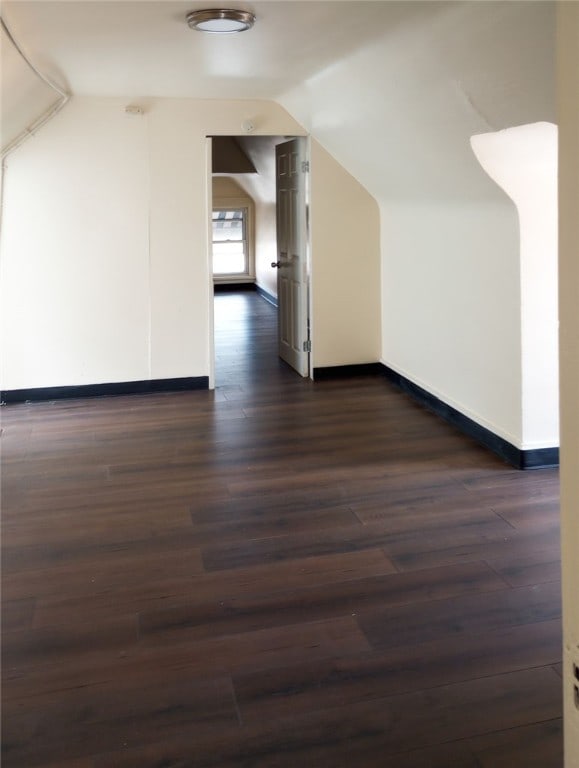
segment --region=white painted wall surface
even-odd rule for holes
[[[380,247],[379,243],[380,219],[378,207],[371,195],[314,140],[311,140],[311,232],[313,311],[313,365],[317,367],[374,362],[379,359],[381,338],[380,331]]]
[[[277,270],[271,267],[271,263],[277,261],[277,244],[276,211],[275,202],[269,202],[258,199],[256,203],[256,212],[255,217],[256,225],[255,232],[256,240],[255,244],[256,260],[256,283],[273,297],[277,299]]]
[[[574,688],[577,683],[573,675],[573,664],[579,666],[579,602],[577,595],[579,552],[579,216],[579,85],[579,5],[575,3],[559,3],[558,8],[558,110],[560,173],[559,180],[559,220],[560,324],[561,430],[561,502],[563,589],[564,661],[563,679],[564,703],[565,768],[579,768],[579,709],[574,700]]]
[[[314,341],[316,366],[366,361],[379,336],[383,337],[376,356],[514,443],[523,446],[521,358],[520,299],[516,209],[483,173],[468,144],[472,135],[535,120],[552,119],[552,66],[554,3],[391,3],[385,10],[392,18],[362,49],[353,45],[344,56],[279,98],[295,119],[270,102],[234,101],[150,100],[143,118],[126,118],[121,100],[77,99],[52,127],[11,157],[7,180],[3,256],[6,339],[2,386],[9,388],[206,374],[209,368],[210,284],[208,277],[204,135],[236,135],[248,117],[261,135],[296,135],[306,127],[380,204],[382,224],[381,246],[382,320],[375,329],[373,297],[366,322],[338,334],[346,295],[342,274],[356,275],[343,247],[338,278],[331,253],[319,257],[330,272],[314,274]],[[122,231],[115,238],[114,227],[98,225],[94,254],[109,250],[91,266],[91,283],[106,294],[108,260],[122,276],[111,291],[105,326],[85,309],[92,299],[64,279],[84,238],[82,200],[90,189],[95,211],[122,210]],[[50,301],[43,292],[43,270],[31,269],[29,283],[16,256],[26,242],[26,258],[41,260],[44,253],[59,254],[55,276],[60,317],[50,316],[39,341],[35,311],[47,316]],[[370,276],[352,279],[349,304],[353,317],[365,287],[380,270],[371,267]],[[335,225],[341,205],[340,185],[331,191],[335,205],[316,220]],[[38,178],[38,188],[29,196],[27,185],[36,185],[35,171],[49,161],[43,155],[51,154],[53,177]],[[75,194],[61,192],[68,173],[78,180]],[[53,363],[38,374],[32,362],[48,356]],[[95,151],[99,160],[96,186],[92,179]],[[125,321],[127,295],[135,318]],[[59,229],[53,225],[64,209],[66,218]],[[28,231],[32,219],[43,226]],[[69,154],[80,140],[85,148]],[[19,331],[11,319],[23,318]],[[425,275],[437,290],[428,290]]]
[[[238,137],[238,141],[253,163],[257,173],[240,175],[237,180],[255,202],[255,251],[256,283],[273,297],[277,297],[277,270],[271,267],[271,263],[277,260],[276,202],[275,145],[283,141],[283,137],[258,137],[248,136]]]
[[[147,122],[126,118],[121,105],[97,100],[73,100],[50,124],[8,157],[4,185],[0,286],[2,321],[2,387],[9,389],[144,379],[149,378],[149,245],[148,241],[149,175]]]
[[[510,128],[502,131],[474,136],[471,141],[475,154],[488,174],[509,196],[517,206],[520,238],[521,318],[522,392],[522,448],[529,449],[557,446],[559,442],[558,316],[557,167],[557,126],[544,122]]]
[[[10,156],[5,179],[1,269],[2,337],[2,389],[11,389],[209,375],[210,281],[207,253],[208,241],[205,136],[211,134],[235,135],[244,119],[252,118],[258,132],[275,135],[304,133],[302,128],[280,107],[271,102],[158,99],[140,102],[146,111],[143,117],[128,117],[123,110],[127,102],[119,99],[75,98],[44,130]]]
[[[468,201],[461,205],[453,201],[430,202],[403,205],[381,204],[382,240],[383,359],[386,364],[482,425],[514,444],[519,444],[521,430],[520,284],[518,262],[518,234],[516,220],[508,205]]]
[[[283,94],[280,101],[344,167],[356,177],[380,203],[382,256],[382,361],[519,447],[523,446],[519,252],[517,212],[511,201],[485,176],[470,148],[470,136],[527,122],[554,119],[554,4],[541,2],[391,4],[392,22],[370,43],[315,74],[300,87]]]
[[[379,212],[375,200],[342,166],[313,139],[311,143],[311,167],[310,236],[312,259],[311,335],[313,346],[313,363],[315,367],[375,362],[380,357],[380,293]],[[256,283],[277,297],[277,274],[270,264],[277,259],[275,197],[275,145],[283,141],[284,137],[242,137],[240,141],[259,173],[238,176],[239,183],[252,195],[256,203]]]

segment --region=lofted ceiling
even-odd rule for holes
[[[229,0],[225,3],[212,0],[139,0],[98,2],[37,0],[9,0],[3,3],[2,14],[14,36],[34,63],[77,95],[186,97],[191,98],[257,98],[272,99],[413,17],[427,12],[432,3],[413,2],[331,1],[304,0],[295,2],[262,1],[243,3]],[[254,11],[257,19],[254,29],[242,34],[221,36],[203,34],[189,29],[184,18],[191,9],[224,6]]]
[[[421,199],[438,202],[451,199],[459,203],[483,197],[497,203],[497,191],[475,159],[469,140],[473,135],[503,130],[514,126],[545,121],[555,122],[555,3],[547,1],[481,2],[428,3],[415,16],[343,58],[281,96],[278,101],[379,200]]]
[[[241,3],[236,0],[103,0],[96,2],[77,0],[4,0],[1,14],[32,63],[77,96],[210,98],[215,99],[270,99],[282,106],[379,200],[496,198],[496,190],[475,159],[470,144],[471,136],[527,123],[554,120],[555,3],[538,0],[472,0],[449,2],[442,0],[259,0]],[[189,30],[185,18],[192,9],[224,6],[252,10],[258,17],[254,28],[240,35],[214,36]]]

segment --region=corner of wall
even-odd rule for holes
[[[375,362],[379,360],[381,341],[380,306],[380,217],[377,202],[367,190],[332,157],[316,140],[311,140],[311,227],[313,318],[315,367],[331,366]]]

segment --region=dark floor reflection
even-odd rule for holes
[[[301,378],[279,359],[277,348],[277,309],[254,291],[216,293],[214,302],[215,370],[216,389],[221,390],[250,383],[255,386],[260,383],[272,385],[272,378],[282,376],[284,380],[289,377],[301,382]]]

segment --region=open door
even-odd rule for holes
[[[306,176],[308,169],[306,154],[306,139],[297,138],[276,146],[276,195],[277,217],[277,260],[271,266],[277,268],[279,356],[302,376],[307,376],[309,372],[308,295],[306,190]]]

